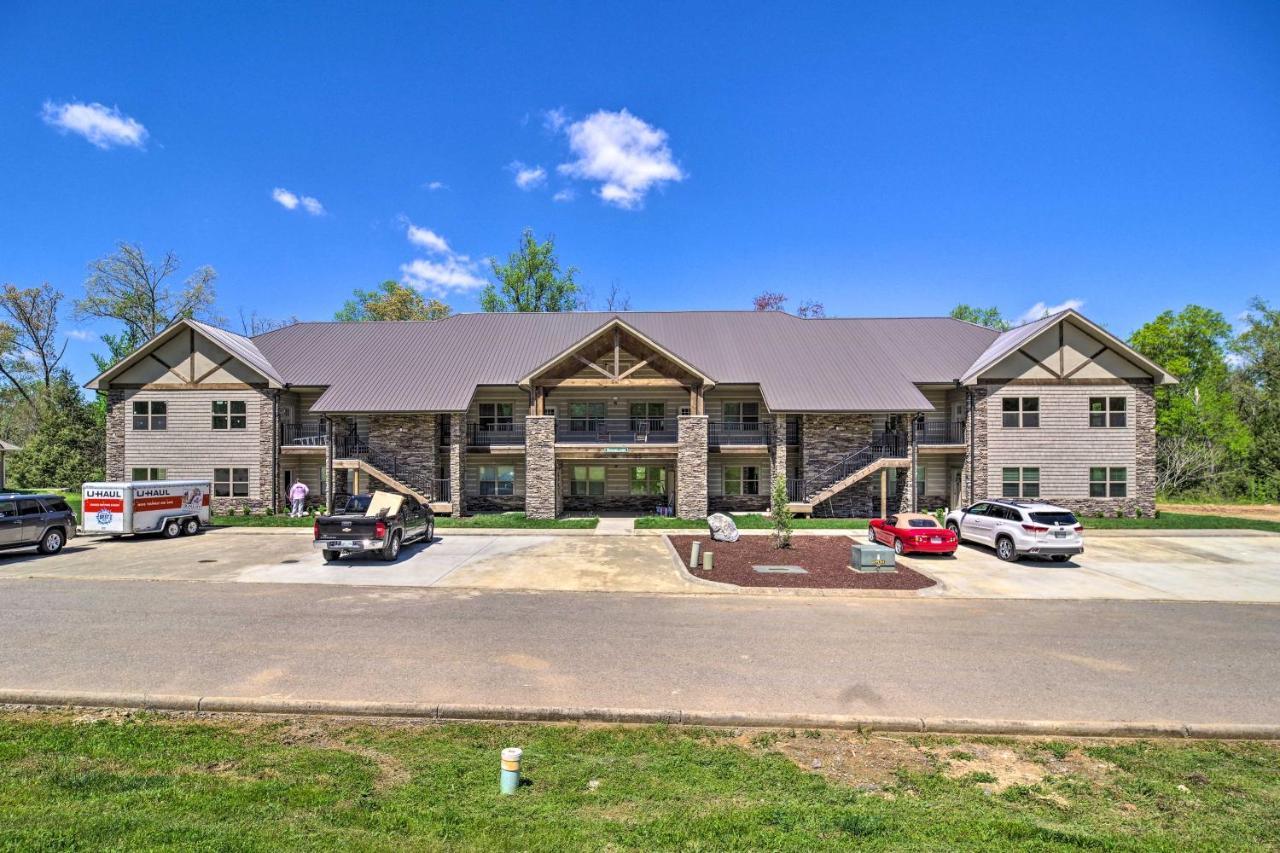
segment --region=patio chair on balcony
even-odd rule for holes
[[[649,433],[650,423],[647,419],[642,419],[633,423],[634,431],[634,441],[638,443],[642,442],[647,443],[649,438]]]
[[[611,439],[611,433],[607,421],[601,419],[594,422],[595,430],[596,440],[603,443],[608,443]]]

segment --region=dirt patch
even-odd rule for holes
[[[941,773],[954,780],[970,780],[989,793],[997,793],[1015,785],[1032,787],[1053,777],[1071,777],[1099,785],[1113,768],[1107,763],[1087,756],[1078,744],[1024,742],[996,743],[961,741],[948,743],[924,742],[911,737],[816,731],[802,732],[744,732],[735,741],[745,748],[779,751],[803,770],[821,775],[828,780],[873,793],[891,794],[902,773]],[[1060,806],[1069,805],[1065,799],[1049,791],[1039,796]]]
[[[280,733],[280,742],[289,745],[303,745],[313,748],[338,750],[358,756],[374,763],[378,771],[374,783],[375,790],[382,791],[409,782],[410,774],[398,758],[361,744],[355,744],[336,738],[324,725],[313,720],[297,719]]]
[[[693,542],[700,542],[703,552],[714,554],[714,570],[707,572],[700,566],[691,572],[695,577],[746,587],[880,589],[889,590],[917,590],[936,585],[933,580],[900,564],[895,572],[859,573],[849,567],[851,537],[794,535],[790,549],[775,549],[768,536],[743,536],[735,543],[713,541],[708,535],[669,535],[668,539],[682,559],[687,560]],[[758,565],[774,566],[795,565],[805,569],[805,574],[761,573],[752,568]]]
[[[1200,514],[1272,521],[1280,522],[1280,505],[1272,504],[1159,504],[1156,508],[1160,511],[1181,514]]]

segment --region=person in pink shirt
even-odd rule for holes
[[[305,513],[305,502],[310,490],[302,481],[295,481],[289,490],[288,496],[291,503],[290,517],[302,517]]]

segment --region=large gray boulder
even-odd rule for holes
[[[729,516],[719,513],[710,515],[707,519],[711,537],[714,541],[734,542],[738,541],[740,535],[735,523]]]

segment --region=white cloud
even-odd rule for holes
[[[543,116],[543,125],[546,130],[553,133],[557,133],[568,123],[568,117],[563,107],[559,107],[554,109],[544,111]]]
[[[73,329],[65,333],[67,338],[73,339],[79,341],[87,341],[93,339],[93,333],[87,330]]]
[[[410,242],[437,254],[452,254],[450,247],[444,238],[429,229],[414,225],[410,221],[407,225],[407,237]]]
[[[283,188],[277,187],[272,190],[271,196],[275,201],[288,210],[295,210],[300,206],[308,213],[314,216],[324,215],[325,210],[320,201],[313,197],[307,196],[301,196]]]
[[[113,146],[126,146],[143,148],[148,135],[146,128],[138,121],[122,113],[115,107],[109,108],[99,103],[88,104],[71,102],[57,104],[46,100],[42,107],[41,117],[45,123],[64,132],[72,132],[78,134],[97,147],[107,149]]]
[[[463,256],[450,255],[439,261],[417,258],[400,267],[405,283],[422,290],[426,290],[442,295],[450,291],[466,291],[481,287],[487,282],[479,276],[476,264]]]
[[[522,162],[517,160],[510,163],[507,168],[515,174],[515,183],[522,190],[529,191],[543,184],[547,176],[546,170],[540,166],[527,166]]]
[[[1082,299],[1071,298],[1057,305],[1047,305],[1044,301],[1037,302],[1015,320],[1013,324],[1018,325],[1036,321],[1048,315],[1067,310],[1080,310],[1085,303]]]
[[[553,195],[552,199],[556,202],[567,202],[572,201],[575,197],[575,192],[570,188],[566,188],[560,190]]]
[[[597,193],[604,201],[625,209],[634,209],[641,206],[649,190],[666,182],[682,180],[687,176],[674,161],[665,132],[622,109],[616,112],[601,110],[580,121],[569,124],[565,130],[572,152],[579,158],[573,162],[559,165],[558,170],[567,176],[600,182]]]
[[[438,180],[433,180],[422,184],[423,188],[433,192],[447,189],[447,184]]]

